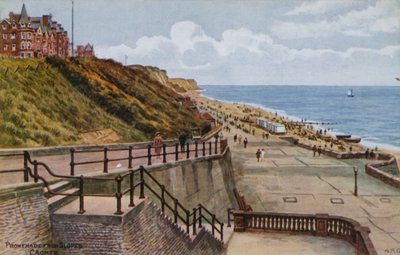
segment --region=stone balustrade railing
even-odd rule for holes
[[[309,214],[295,214],[281,213],[233,211],[234,223],[234,232],[260,232],[277,233],[300,234],[305,234],[337,238],[349,242],[355,249],[358,255],[376,255],[377,253],[369,237],[369,228],[361,226],[358,222],[348,218],[336,216],[332,216],[327,214],[317,214],[313,215]]]

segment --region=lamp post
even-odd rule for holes
[[[357,196],[358,196],[358,192],[357,179],[358,171],[358,167],[353,167],[355,181],[354,186],[355,184],[354,189],[354,195]]]

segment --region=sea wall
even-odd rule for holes
[[[361,158],[365,158],[365,153],[361,152],[345,152],[343,153],[334,151],[330,149],[326,148],[322,148],[322,149],[321,153],[328,156],[337,158],[338,159],[348,159]],[[380,160],[391,160],[393,156],[389,154],[383,153],[376,153],[375,155],[375,159]],[[300,147],[307,149],[312,150],[314,145],[301,142],[296,140],[294,143]]]
[[[373,164],[366,164],[365,167],[365,172],[370,175],[375,177],[388,184],[392,186],[400,189],[400,178],[391,174],[385,172],[379,169],[379,167],[387,166],[388,165],[393,164],[397,164],[396,159],[397,158],[393,157],[389,160],[381,163]]]
[[[166,189],[182,203],[186,208],[190,210],[195,207],[200,203],[216,215],[218,219],[225,221],[227,217],[227,213],[226,208],[230,208],[238,206],[233,194],[235,186],[233,175],[233,169],[231,159],[231,154],[228,149],[223,156],[213,156],[207,159],[190,160],[176,164],[168,164],[164,166],[149,168],[152,175],[161,183],[165,185]],[[159,203],[158,199],[154,198],[154,202]]]
[[[381,167],[393,164],[397,164],[397,160],[393,155],[385,153],[376,153],[375,158],[377,160],[384,160],[384,162],[377,163],[373,164],[365,164],[365,172],[370,175],[374,177],[379,179],[385,183],[397,188],[400,188],[400,178],[389,173],[387,173],[379,169]],[[333,151],[329,149],[323,148],[322,150],[322,154],[339,159],[365,158],[365,153],[359,152],[356,153],[352,152],[341,153]],[[312,151],[313,145],[302,142],[297,141],[294,143],[303,148],[308,149]],[[398,170],[399,166],[397,165]]]
[[[0,254],[28,254],[32,251],[43,251],[36,245],[47,244],[51,241],[51,235],[49,215],[47,202],[43,194],[43,190],[40,184],[23,184],[10,187],[4,187],[0,189]]]

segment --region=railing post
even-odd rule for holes
[[[215,154],[218,154],[218,149],[217,151],[218,143],[218,138],[216,138],[215,141]]]
[[[177,223],[177,200],[178,199],[174,198],[174,223]]]
[[[202,226],[202,209],[201,204],[198,205],[199,215],[199,228],[203,227]]]
[[[74,176],[75,165],[74,158],[74,154],[75,150],[76,149],[72,148],[70,150],[71,159],[70,164],[70,175],[73,176]]]
[[[133,150],[132,146],[129,146],[129,150],[128,161],[128,168],[131,169],[132,167],[132,150]]]
[[[161,207],[163,214],[165,211],[165,187],[163,184],[161,187]]]
[[[83,175],[80,176],[79,189],[79,209],[78,213],[81,214],[85,213],[84,206],[84,179]]]
[[[212,234],[214,237],[215,233],[215,216],[213,213],[212,218]]]
[[[186,151],[187,155],[187,159],[191,158],[190,157],[190,144],[188,143],[186,144],[187,150]]]
[[[24,182],[29,182],[28,167],[28,152],[26,151],[24,151]]]
[[[212,143],[210,140],[209,145],[209,155],[212,155]]]
[[[195,141],[195,158],[199,157],[198,156],[198,143],[199,142]]]
[[[37,183],[38,181],[38,176],[37,178],[38,174],[38,169],[37,162],[35,159],[33,163],[34,165],[34,182]]]
[[[175,145],[175,160],[178,161],[178,149],[179,145],[177,142]]]
[[[121,175],[118,175],[115,179],[117,183],[117,190],[115,194],[117,201],[117,209],[114,215],[122,215],[123,213],[123,211],[121,209],[121,205],[122,191],[121,184],[122,180]]]
[[[197,235],[196,227],[197,223],[196,212],[196,208],[193,208],[193,235]]]
[[[205,155],[205,149],[206,145],[205,147],[205,141],[203,141],[203,149],[202,147],[203,158]]]
[[[103,172],[106,173],[108,173],[108,160],[107,155],[108,149],[106,146],[104,149],[104,168]]]
[[[224,223],[222,223],[220,224],[221,228],[220,231],[221,229],[221,241],[223,241],[223,229]]]
[[[140,166],[140,182],[141,180],[140,189],[140,194],[139,198],[142,199],[144,198],[144,167],[142,166]]]
[[[130,202],[129,207],[133,207],[135,206],[134,201],[134,190],[135,186],[134,181],[134,171],[132,170],[130,170]]]
[[[152,165],[151,159],[152,155],[151,154],[151,145],[150,144],[146,147],[148,147],[148,165]]]
[[[186,231],[189,235],[190,229],[190,221],[189,223],[190,219],[190,213],[188,209],[186,212]]]
[[[167,162],[166,157],[166,145],[164,142],[163,147],[163,163],[166,163]]]

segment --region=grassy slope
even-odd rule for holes
[[[161,131],[165,137],[174,137],[182,130],[201,125],[199,115],[182,102],[180,97],[170,89],[157,82],[150,79],[146,74],[130,70],[112,61],[92,59],[55,59],[42,60],[33,59],[25,60],[0,59],[0,147],[46,146],[50,145],[77,144],[82,143],[78,133],[111,128],[121,136],[123,141],[143,141],[151,138],[156,131]],[[7,75],[3,74],[8,69]],[[32,67],[25,70],[28,66]]]

